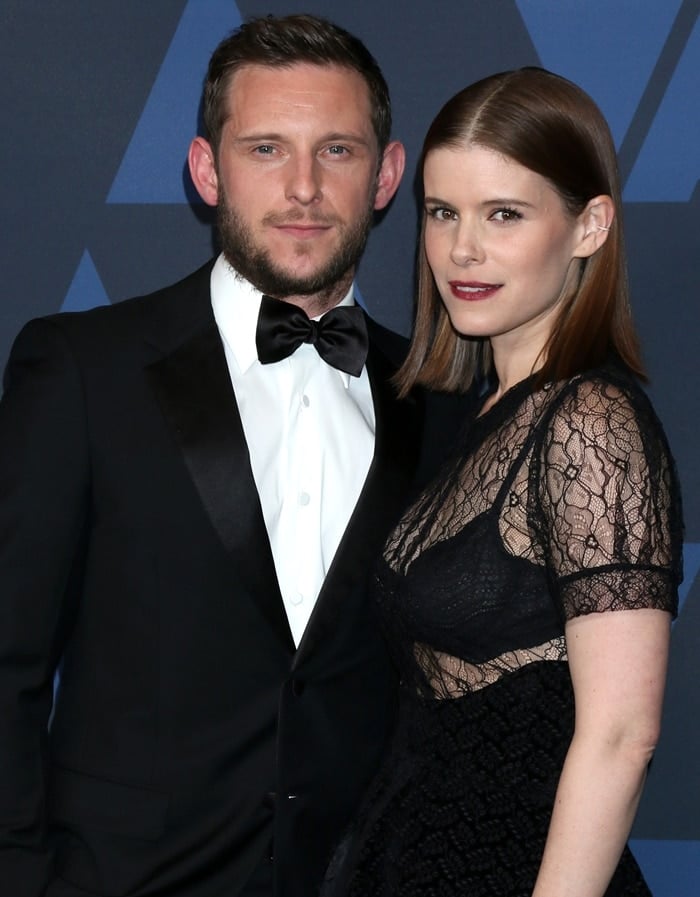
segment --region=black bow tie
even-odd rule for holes
[[[319,321],[310,320],[302,309],[289,303],[263,296],[261,303],[256,332],[256,343],[259,361],[263,364],[273,363],[288,357],[303,343],[313,344],[321,358],[333,367],[358,377],[366,360],[368,348],[368,334],[362,310],[356,306],[344,306],[335,308],[323,315]]]

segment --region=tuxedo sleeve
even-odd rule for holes
[[[52,703],[54,675],[70,623],[72,595],[88,507],[88,444],[81,377],[67,342],[56,320],[44,319],[27,325],[15,342],[5,376],[5,390],[0,406],[0,878],[2,892],[22,897],[37,897],[44,892],[51,873],[51,858],[47,835],[47,732]]]

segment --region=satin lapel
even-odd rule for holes
[[[330,639],[343,623],[343,609],[352,599],[353,590],[362,589],[388,534],[390,528],[396,521],[406,499],[408,487],[416,468],[420,445],[422,413],[412,398],[399,402],[389,381],[395,370],[382,353],[371,346],[367,364],[375,407],[376,424],[374,457],[358,502],[337,551],[293,661],[294,670],[323,642]]]
[[[248,587],[272,627],[287,648],[293,651],[294,647],[274,570],[274,563],[250,464],[247,446],[218,329],[213,321],[172,353],[147,367],[146,372],[162,411],[183,453],[184,460],[206,511],[219,537],[232,558],[236,573]]]

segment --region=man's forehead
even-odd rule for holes
[[[227,86],[227,99],[229,108],[246,99],[246,95],[252,91],[258,95],[257,99],[264,97],[275,98],[279,91],[314,94],[332,93],[339,91],[349,94],[358,106],[366,102],[369,111],[370,101],[369,88],[363,76],[355,69],[335,63],[323,64],[296,62],[285,65],[267,65],[255,63],[246,63],[234,72]]]
[[[356,131],[369,135],[372,130],[372,111],[369,90],[363,77],[353,69],[338,65],[321,65],[306,63],[295,63],[287,66],[274,66],[247,64],[236,71],[227,88],[225,121],[234,127],[281,124],[302,126],[306,121],[327,121],[329,129],[341,132]]]

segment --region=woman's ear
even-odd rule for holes
[[[218,201],[218,179],[213,151],[208,141],[201,137],[197,137],[192,141],[188,154],[188,164],[193,183],[203,201],[209,206],[216,206]]]
[[[615,217],[615,206],[611,196],[601,195],[593,198],[589,201],[579,217],[581,236],[574,252],[574,257],[585,258],[594,254],[606,241]]]

